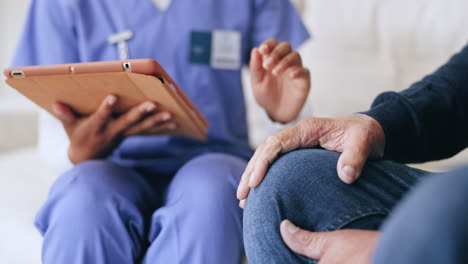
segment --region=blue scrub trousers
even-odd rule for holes
[[[214,153],[199,156],[188,162],[173,175],[162,176],[123,167],[109,161],[90,161],[79,164],[70,171],[60,176],[52,187],[47,201],[38,214],[36,220],[36,225],[44,237],[42,257],[43,263],[110,263],[114,264],[125,263],[240,263],[242,248],[242,212],[239,207],[235,194],[240,177],[246,165],[246,160],[226,154]]]

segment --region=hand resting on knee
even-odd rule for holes
[[[357,180],[367,159],[370,158],[379,158],[383,156],[385,144],[385,136],[382,128],[378,122],[369,116],[361,114],[356,114],[341,118],[306,118],[294,126],[279,132],[267,139],[266,142],[259,147],[248,164],[245,171],[242,176],[237,193],[237,198],[241,201],[239,206],[243,207],[246,199],[251,188],[257,187],[262,181],[266,173],[268,168],[280,154],[285,153],[302,148],[311,148],[319,146],[332,151],[342,152],[337,165],[337,171],[340,178],[343,182],[350,184]]]

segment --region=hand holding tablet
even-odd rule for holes
[[[78,116],[72,109],[65,105],[60,103],[55,103],[53,106],[55,114],[60,120],[70,140],[70,145],[68,151],[68,156],[71,162],[75,164],[88,160],[105,158],[120,144],[125,137],[133,135],[154,134],[165,134],[174,130],[176,126],[172,119],[172,115],[166,111],[160,111],[156,103],[148,101],[133,107],[121,115],[116,117],[113,116],[114,108],[118,101],[118,97],[114,95],[108,95],[102,102],[98,109],[93,114],[86,116]]]
[[[206,140],[208,123],[201,113],[190,101],[172,79],[156,61],[149,59],[83,63],[12,68],[5,70],[8,84],[62,121],[67,118],[80,117],[89,117],[104,110],[104,98],[111,96],[116,102],[106,111],[110,111],[109,118],[118,119],[145,107],[141,105],[145,102],[148,104],[155,103],[155,109],[148,112],[133,120],[133,125],[139,125],[128,130],[123,134],[130,135],[135,133],[142,134],[164,134],[185,136],[200,140]],[[163,112],[171,115],[172,126],[168,123],[164,130],[156,120],[164,117]],[[162,114],[157,117],[153,115],[156,110]],[[151,124],[155,125],[150,130]]]

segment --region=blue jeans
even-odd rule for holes
[[[271,166],[260,186],[250,191],[244,212],[244,240],[247,258],[250,264],[265,263],[315,263],[315,261],[306,258],[291,251],[283,242],[279,232],[280,223],[284,219],[288,219],[302,228],[312,231],[328,231],[346,228],[377,230],[398,202],[418,181],[424,175],[430,176],[426,172],[388,161],[368,162],[365,167],[359,180],[351,186],[341,182],[337,175],[336,168],[339,153],[318,149],[306,149],[292,152],[282,156]],[[391,263],[404,263],[396,261]]]
[[[468,168],[462,168],[457,170],[432,177],[424,181],[405,197],[382,228],[383,233],[378,244],[373,261],[374,264],[385,264],[389,263],[408,264],[418,263],[431,264],[441,263],[448,264],[468,263]]]
[[[177,171],[175,175],[163,175],[156,167],[152,171],[126,168],[108,161],[92,161],[81,163],[63,175],[54,183],[47,200],[37,216],[36,225],[44,237],[42,257],[42,263],[65,263],[69,264],[96,263],[128,264],[133,263],[226,263],[239,264],[242,252],[242,212],[239,207],[235,194],[240,177],[246,165],[246,161],[234,156],[218,153],[200,155],[188,162]]]

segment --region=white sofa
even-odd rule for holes
[[[303,0],[305,22],[314,34],[314,40],[306,44],[301,50],[305,62],[312,71],[313,87],[309,102],[311,109],[307,114],[318,116],[339,116],[363,110],[369,107],[374,97],[379,93],[386,90],[402,90],[446,61],[450,55],[461,48],[468,40],[468,17],[465,10],[468,10],[468,2],[464,0],[415,0],[411,1],[399,0],[386,1],[382,0],[361,0],[357,1],[341,0]],[[0,145],[17,146],[30,142],[29,147],[0,155],[0,217],[2,221],[0,228],[0,263],[38,263],[40,258],[40,238],[32,225],[34,213],[45,198],[47,190],[54,178],[54,174],[42,165],[32,145],[35,137],[34,128],[35,113],[31,111],[18,115],[15,111],[11,114],[5,114],[5,110],[0,107],[0,124],[10,124],[8,134],[3,126],[0,130],[0,142],[5,144]],[[246,86],[252,141],[253,145],[259,144],[267,134],[261,111],[254,104],[249,87]],[[456,157],[447,161],[419,165],[426,169],[441,170],[464,162],[468,154],[462,153]],[[15,133],[26,130],[30,133]],[[0,96],[0,106],[4,105]]]

